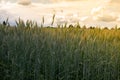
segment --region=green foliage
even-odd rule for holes
[[[92,27],[87,29],[85,25],[82,29],[79,24],[75,26],[79,26],[75,28],[72,24],[71,26],[73,27],[68,28],[60,27],[60,25],[59,24],[58,28],[44,27],[38,27],[37,23],[28,20],[26,23],[22,21],[24,20],[18,19],[20,20],[16,21],[17,26],[15,27],[7,27],[0,24],[0,80],[120,80],[120,30],[114,30],[95,28]]]

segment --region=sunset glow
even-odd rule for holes
[[[105,0],[107,1],[102,0],[98,1],[99,0],[45,0],[30,0],[11,0],[11,2],[6,0],[7,1],[4,1],[2,0],[0,4],[0,17],[2,17],[0,20],[1,21],[5,20],[8,16],[9,20],[9,22],[13,25],[16,23],[12,20],[15,20],[19,18],[19,17],[26,21],[28,19],[30,19],[36,21],[40,24],[41,20],[41,19],[44,15],[45,21],[45,25],[50,25],[52,19],[51,19],[54,13],[56,15],[55,18],[55,24],[53,25],[59,24],[63,24],[67,22],[67,23],[72,24],[79,22],[81,25],[96,26],[108,26],[112,27],[117,24],[118,25],[120,25],[119,23],[120,21],[120,17],[119,12],[120,14],[119,4],[120,0]]]

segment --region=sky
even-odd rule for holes
[[[120,0],[84,0],[10,0],[0,0],[0,22],[4,21],[7,18],[9,18],[9,21],[11,25],[15,25],[15,19],[16,21],[19,17],[25,21],[29,19],[35,21],[39,24],[42,22],[42,18],[44,15],[45,20],[45,24],[43,25],[47,26],[51,24],[52,20],[52,17],[54,13],[55,15],[55,21],[54,26],[56,26],[58,24],[63,24],[67,23],[70,24],[74,24],[78,22],[82,25],[93,26],[109,27],[113,27],[116,25],[120,26],[120,4],[119,6]]]

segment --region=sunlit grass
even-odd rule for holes
[[[78,22],[77,25],[73,26],[74,25],[69,25],[68,27],[59,25],[57,28],[38,26],[37,23],[28,20],[26,23],[20,19],[15,23],[18,24],[14,27],[11,27],[11,26],[7,24],[7,25],[0,24],[0,80],[120,80],[120,62],[119,64],[120,58],[120,30],[116,28],[110,29],[106,29],[108,28],[102,29],[93,27],[87,28],[84,26],[85,27],[81,27]],[[50,24],[53,25],[54,21]],[[53,20],[54,18],[56,16],[53,16]],[[44,19],[42,23],[44,24]]]

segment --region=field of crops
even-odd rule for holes
[[[65,25],[61,27],[59,25],[57,28],[43,27],[37,27],[37,24],[35,25],[28,21],[26,24],[20,23],[18,22],[16,27],[11,27],[7,25],[0,24],[0,80],[120,80],[120,30],[118,29],[109,29],[111,30],[106,29],[92,28],[86,29],[85,27],[81,28],[80,27],[79,25],[74,26],[70,25],[68,29]]]

